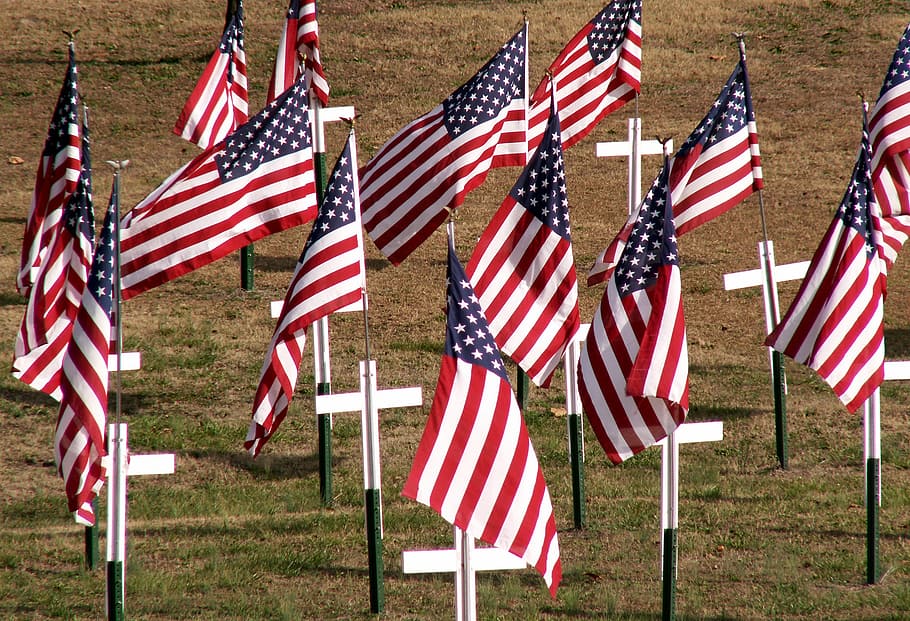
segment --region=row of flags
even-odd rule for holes
[[[533,95],[527,98],[527,27],[526,23],[476,75],[433,110],[404,127],[358,171],[353,128],[320,205],[316,198],[309,106],[326,104],[329,89],[319,62],[315,3],[292,0],[266,107],[250,119],[237,100],[246,89],[242,4],[228,18],[225,34],[181,118],[204,149],[116,223],[115,194],[94,259],[88,131],[79,125],[74,50],[39,166],[16,285],[29,299],[13,365],[15,376],[62,401],[54,447],[71,509],[82,522],[92,522],[90,503],[102,481],[112,298],[126,299],[218,259],[269,234],[315,221],[299,260],[263,364],[245,447],[257,455],[286,415],[294,391],[308,325],[365,295],[362,228],[393,263],[400,263],[435,230],[495,166],[523,166],[521,174],[479,240],[465,270],[449,244],[446,346],[433,406],[404,491],[474,537],[509,550],[537,568],[554,594],[562,572],[549,495],[499,351],[515,360],[537,384],[545,387],[579,327],[576,272],[571,244],[564,150],[581,140],[604,117],[640,92],[641,0],[614,0],[593,18],[562,51]],[[580,393],[587,416],[610,460],[619,463],[663,438],[684,421],[688,407],[688,366],[677,238],[762,189],[761,160],[742,43],[739,62],[711,109],[674,156],[669,155],[646,196],[588,274],[588,284],[607,284],[579,363]],[[887,271],[910,230],[910,199],[903,183],[910,117],[904,106],[909,26],[875,107],[850,187],[795,301],[767,343],[817,370],[852,411],[880,383],[883,362],[882,305]]]

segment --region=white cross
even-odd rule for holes
[[[454,549],[423,550],[402,551],[402,571],[406,574],[445,573],[454,573],[456,590],[455,607],[457,621],[476,621],[476,571],[497,571],[523,569],[528,566],[522,559],[505,550],[493,547],[475,548],[473,537],[454,526]]]
[[[107,608],[108,618],[122,619],[125,592],[126,552],[127,492],[126,476],[172,474],[175,470],[175,454],[130,455],[127,442],[127,423],[108,425],[109,456],[103,458],[106,462],[108,489],[107,534],[107,560],[109,577],[107,581]]]
[[[628,118],[628,140],[616,142],[601,142],[595,144],[595,153],[597,157],[627,157],[629,170],[628,185],[628,196],[627,213],[631,214],[641,201],[641,161],[642,155],[663,155],[665,149],[658,140],[641,140],[641,118]],[[667,152],[673,152],[673,140],[668,140],[667,145]]]

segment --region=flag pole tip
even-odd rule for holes
[[[118,171],[122,171],[130,164],[130,160],[122,160],[116,161],[108,160],[106,163],[111,166],[114,170]]]
[[[75,36],[79,33],[80,29],[76,29],[71,31],[64,30],[62,31],[68,38],[70,43],[73,43],[75,40]]]

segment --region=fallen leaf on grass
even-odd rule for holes
[[[24,163],[26,161],[22,158],[17,156],[10,156],[8,159],[8,163],[12,165],[20,165]]]

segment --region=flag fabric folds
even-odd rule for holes
[[[119,200],[114,190],[92,263],[90,275],[72,331],[72,336],[64,357],[61,384],[61,402],[55,432],[55,456],[58,472],[64,480],[69,510],[73,512],[77,522],[90,526],[96,521],[91,503],[103,484],[107,472],[101,459],[106,455],[105,440],[109,374],[108,359],[111,337],[116,234]]]
[[[78,119],[77,65],[75,59],[74,43],[69,44],[67,70],[47,133],[37,172],[33,195],[29,209],[23,239],[19,269],[16,282],[18,291],[27,297],[37,276],[37,272],[56,232],[68,200],[75,191],[80,174],[80,131]]]
[[[229,16],[219,44],[189,97],[173,129],[174,133],[204,149],[210,148],[247,121],[248,113],[247,71],[244,44],[243,2],[238,0],[236,11]]]
[[[529,152],[535,148],[546,131],[549,112],[550,86],[554,82],[562,132],[563,147],[567,149],[585,137],[606,116],[619,108],[640,93],[642,25],[642,0],[613,0],[574,36],[548,68],[548,76],[544,77],[531,98],[528,128]]]
[[[60,384],[63,358],[72,333],[73,322],[81,302],[92,258],[94,237],[94,216],[92,196],[89,127],[86,110],[82,135],[81,171],[74,191],[67,200],[42,261],[35,274],[14,348],[12,375],[33,388],[46,393],[58,401],[61,397]]]
[[[797,295],[777,327],[767,338],[766,344],[815,370],[830,385],[849,411],[854,412],[884,380],[884,364],[883,304],[885,289],[885,270],[874,239],[873,216],[877,209],[872,183],[871,160],[872,155],[869,136],[864,125],[860,152],[842,202],[814,255]]]
[[[598,439],[612,462],[619,463],[662,439],[683,423],[688,409],[688,362],[677,245],[668,189],[668,173],[666,162],[659,181],[652,189],[651,208],[642,211],[608,283],[600,304],[595,313],[579,362],[579,390],[583,407]]]
[[[126,299],[203,266],[268,235],[311,221],[317,212],[311,137],[305,85],[301,80],[223,141],[202,153],[170,177],[124,217],[121,234],[122,298]]]
[[[571,242],[562,145],[560,139],[560,126],[555,104],[551,104],[548,129],[521,175],[481,236],[466,269],[494,338],[502,351],[513,359],[538,386],[548,386],[566,348],[579,328],[577,280]]]
[[[898,44],[884,81],[877,101],[871,111],[869,121],[872,156],[872,181],[878,207],[873,215],[873,225],[877,233],[875,238],[887,272],[896,259],[897,254],[910,233],[910,26],[908,26]]]
[[[450,241],[447,278],[447,323],[444,355],[429,418],[402,494],[430,507],[446,520],[472,536],[520,557],[540,573],[554,596],[561,578],[558,539],[549,492],[497,347],[491,336],[482,311]]]
[[[709,111],[666,166],[670,169],[669,183],[677,235],[682,235],[729,210],[763,187],[763,179],[757,131],[744,55],[741,51],[741,59]],[[640,205],[630,216],[618,235],[598,257],[588,275],[588,286],[606,282],[642,209],[647,208]]]
[[[244,446],[256,456],[285,417],[295,388],[308,327],[317,320],[361,299],[364,283],[363,252],[359,214],[359,198],[354,137],[353,131],[334,168],[317,217],[297,265],[263,364],[253,407],[253,415]]]
[[[379,249],[393,264],[398,265],[447,218],[447,208],[456,209],[463,203],[467,194],[482,183],[492,166],[524,165],[526,156],[525,131],[525,78],[527,51],[527,28],[525,24],[476,75],[431,111],[410,123],[389,140],[363,168],[361,174],[363,221],[367,232]],[[515,142],[514,159],[494,153],[506,142]]]
[[[328,106],[329,87],[320,58],[316,0],[291,0],[287,12],[285,26],[280,39],[274,68],[269,87],[267,101],[272,101],[294,83],[300,76],[302,68],[307,72],[306,82],[323,106]]]

